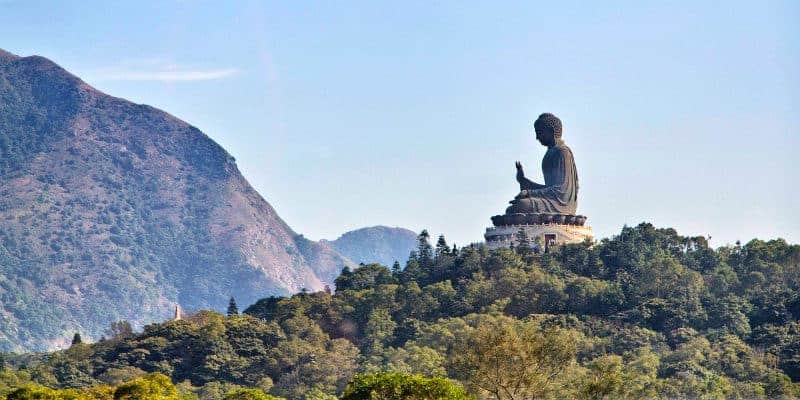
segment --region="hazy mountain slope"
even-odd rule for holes
[[[297,240],[297,236],[240,174],[231,155],[194,127],[162,111],[103,94],[43,57],[19,57],[0,51],[0,350],[40,349],[64,343],[75,329],[96,338],[111,321],[126,319],[136,324],[168,318],[176,302],[189,309],[208,308],[222,309],[232,294],[243,306],[267,295],[324,287],[314,271],[335,270],[348,260]],[[306,256],[321,264],[311,265]]]
[[[374,226],[347,232],[334,241],[321,241],[321,243],[330,245],[340,253],[357,263],[380,263],[390,267],[396,260],[403,266],[408,258],[410,251],[417,247],[417,236],[414,232],[404,228],[380,226]]]
[[[319,242],[312,241],[305,238],[299,234],[295,242],[305,259],[309,264],[317,277],[324,283],[330,287],[334,287],[333,281],[340,273],[343,267],[346,266],[353,268],[357,267],[357,264],[335,249],[327,242],[323,240]]]

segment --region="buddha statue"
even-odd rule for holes
[[[517,214],[551,214],[574,215],[577,209],[578,177],[573,155],[570,149],[562,140],[562,123],[554,114],[545,113],[540,115],[534,124],[536,139],[544,146],[548,148],[542,162],[542,170],[544,178],[544,184],[537,183],[527,178],[520,162],[516,162],[516,178],[520,185],[520,191],[506,211],[506,215]]]

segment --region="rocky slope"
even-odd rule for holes
[[[270,294],[319,289],[350,261],[324,243],[311,242],[296,234],[239,173],[234,158],[198,129],[162,111],[101,93],[49,60],[39,56],[21,57],[0,50],[0,351],[45,349],[65,344],[75,330],[96,339],[111,321],[130,320],[135,326],[168,318],[177,302],[186,309],[223,309],[231,295],[243,306]]]
[[[321,243],[329,245],[343,255],[357,263],[379,263],[390,267],[397,260],[403,267],[411,251],[417,247],[417,234],[407,229],[395,227],[379,226],[374,226],[348,232],[333,241],[321,241]]]

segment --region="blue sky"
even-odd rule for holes
[[[564,121],[564,140],[573,148],[580,177],[579,212],[588,216],[598,238],[618,233],[622,226],[647,221],[690,235],[710,235],[715,246],[742,240],[782,237],[800,243],[800,48],[800,2],[737,2],[547,2],[334,2],[206,2],[200,1],[62,2],[0,0],[0,47],[20,55],[45,55],[104,92],[161,108],[200,128],[235,156],[241,172],[295,230],[313,239],[331,239],[352,228],[381,224],[440,233],[459,244],[480,240],[491,216],[502,212],[518,191],[513,161],[521,159],[532,178],[541,179],[539,164],[544,152],[532,134],[532,123],[540,112],[553,112]]]

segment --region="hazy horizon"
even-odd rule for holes
[[[771,1],[756,8],[739,1],[721,9],[710,3],[673,7],[623,2],[613,6],[507,4],[502,7],[416,3],[394,6],[355,3],[351,8],[323,5],[308,10],[292,4],[246,2],[223,6],[183,1],[118,6],[92,2],[74,6],[4,1],[0,3],[0,47],[21,56],[44,55],[105,93],[158,107],[200,128],[234,156],[242,173],[295,231],[313,239],[334,239],[349,230],[376,225],[397,226],[444,236],[460,245],[481,240],[492,215],[500,214],[518,191],[513,161],[522,160],[530,177],[541,181],[540,163],[545,149],[535,141],[531,125],[540,112],[553,112],[564,122],[564,139],[575,154],[580,180],[578,213],[586,215],[598,239],[618,233],[622,226],[647,221],[661,227],[674,227],[682,235],[710,235],[714,246],[757,238],[800,242],[800,189],[796,184],[800,165],[795,154],[800,147],[800,4]]]

